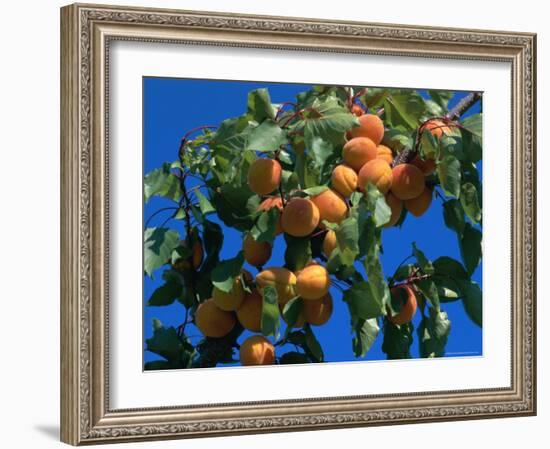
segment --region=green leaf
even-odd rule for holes
[[[482,248],[481,244],[482,240],[482,233],[468,223],[466,223],[463,234],[460,240],[460,246],[461,254],[464,264],[469,275],[471,276],[481,261],[482,252]]]
[[[152,361],[144,363],[144,370],[148,371],[174,369],[183,368],[179,364],[171,362],[164,360],[155,360],[157,361]]]
[[[300,270],[305,267],[312,257],[312,253],[310,239],[307,237],[294,237],[285,233],[284,236],[286,242],[285,261],[285,266],[291,271],[295,272]]]
[[[316,362],[324,362],[324,356],[322,348],[316,337],[313,332],[310,325],[306,324],[304,327],[305,335],[305,344],[307,349]]]
[[[462,302],[466,313],[474,323],[481,327],[482,327],[483,315],[482,291],[478,284],[472,281],[460,280],[462,281],[458,281],[463,297]]]
[[[457,300],[461,295],[461,290],[459,286],[458,282],[451,277],[443,275],[437,275],[432,278],[437,288],[438,295],[441,303],[450,302]]]
[[[364,357],[374,343],[380,331],[377,320],[374,317],[373,319],[363,320],[358,320],[357,324],[354,326],[355,330],[355,335],[352,341],[353,352],[356,357]]]
[[[298,297],[292,299],[286,303],[282,311],[284,319],[287,324],[287,328],[285,334],[285,338],[292,329],[297,322],[301,314],[303,307],[303,300]]]
[[[182,285],[174,282],[170,282],[164,284],[156,289],[151,296],[147,304],[149,306],[166,306],[172,304],[183,293],[182,289]]]
[[[433,263],[435,270],[435,274],[438,275],[448,276],[458,280],[468,280],[469,278],[468,274],[463,266],[460,262],[456,260],[446,256],[442,256],[434,261]]]
[[[334,152],[334,147],[332,143],[328,141],[324,140],[320,137],[314,135],[308,143],[309,154],[313,155],[313,159],[317,168],[321,171],[325,164],[327,160]]]
[[[475,186],[471,183],[466,183],[462,185],[461,192],[460,201],[463,208],[467,215],[474,223],[478,223],[481,219],[481,209],[479,204],[477,190]]]
[[[196,190],[195,193],[199,201],[199,207],[201,211],[204,216],[208,214],[216,212],[216,210],[212,205],[210,201],[204,196],[200,190]]]
[[[450,91],[440,90],[428,90],[428,93],[433,101],[436,102],[445,112],[448,108],[448,101],[454,96],[454,92]]]
[[[385,304],[382,297],[374,295],[369,282],[364,281],[362,282],[354,283],[350,288],[343,293],[343,301],[347,303],[350,310],[351,316],[360,319],[367,320],[381,316],[385,314]]]
[[[260,88],[249,92],[247,101],[248,113],[255,121],[260,122],[267,118],[273,120],[275,119],[275,109],[272,105],[268,90],[264,88]]]
[[[465,224],[464,211],[460,201],[455,199],[451,199],[443,203],[444,215],[444,220],[447,227],[456,232],[459,236],[463,233]]]
[[[432,263],[425,255],[422,251],[418,249],[415,242],[412,243],[413,250],[413,254],[417,261],[420,267],[424,273],[430,275],[434,274],[434,268]]]
[[[224,292],[230,292],[233,287],[235,279],[240,275],[244,261],[244,256],[241,250],[235,258],[230,259],[219,262],[217,266],[212,271],[211,278],[212,276],[212,282],[215,287]]]
[[[380,260],[380,229],[376,228],[372,219],[371,219],[366,222],[366,225],[364,231],[366,234],[366,241],[370,242],[367,246],[367,251],[365,259],[365,268],[373,297],[378,301],[388,305],[390,297],[389,289],[385,278]]]
[[[247,139],[245,150],[249,150],[267,152],[271,152],[277,150],[280,146],[288,143],[286,133],[274,122],[267,120],[251,131]]]
[[[411,323],[398,326],[385,319],[384,322],[384,339],[382,345],[382,351],[386,354],[388,359],[408,359],[412,358],[410,350],[413,340],[413,327]]]
[[[211,271],[217,264],[219,260],[219,254],[223,245],[223,233],[221,227],[216,223],[206,220],[203,225],[204,233],[204,244],[206,255],[206,257],[201,267],[200,273],[202,277]]]
[[[481,112],[476,114],[473,114],[469,116],[462,121],[462,126],[468,131],[472,134],[478,137],[482,137],[482,116]]]
[[[280,360],[280,364],[304,364],[309,363],[309,358],[305,354],[294,351],[290,351],[282,355]]]
[[[269,285],[262,288],[262,295],[263,301],[262,306],[261,329],[262,334],[266,336],[272,335],[278,338],[280,319],[280,317],[277,296],[277,292],[274,286]]]
[[[218,217],[222,220],[225,225],[241,231],[247,231],[252,227],[253,223],[250,212],[248,208],[249,202],[253,198],[259,198],[245,185],[236,186],[229,184],[224,184],[212,194],[211,200],[216,210]]]
[[[316,99],[310,107],[314,110],[296,124],[295,131],[297,132],[304,131],[304,136],[307,148],[311,148],[314,138],[318,137],[335,145],[341,144],[344,139],[344,132],[359,124],[358,119],[339,103],[337,99],[333,97],[329,97],[325,99]]]
[[[316,196],[325,191],[328,190],[328,186],[324,185],[320,186],[317,186],[305,189],[302,192],[311,197]]]
[[[414,143],[409,131],[404,127],[399,126],[399,127],[387,129],[384,134],[382,143],[395,151],[399,152],[406,148],[412,148]]]
[[[378,188],[369,182],[366,187],[367,191],[367,195],[366,196],[368,208],[372,212],[374,220],[375,225],[379,227],[385,224],[390,220],[391,216],[391,211],[390,207],[386,203],[384,195],[378,190]]]
[[[437,171],[443,190],[448,195],[456,198],[460,197],[461,179],[460,163],[456,157],[448,155],[441,160],[437,167]]]
[[[175,327],[164,327],[158,320],[154,320],[154,330],[153,337],[146,339],[147,350],[163,357],[170,361],[179,361],[182,353],[185,349],[184,343],[177,334]]]
[[[439,144],[436,138],[432,134],[432,133],[427,131],[422,133],[420,150],[421,156],[425,159],[430,159],[437,160],[439,156]]]
[[[439,310],[440,308],[440,302],[439,293],[436,285],[433,280],[429,279],[423,279],[415,282],[415,284],[429,301],[434,309]]]
[[[179,244],[180,239],[179,235],[176,231],[166,228],[146,228],[144,234],[144,272],[151,277],[154,271],[166,264],[170,261],[172,252]]]
[[[451,328],[451,324],[446,313],[447,312],[437,311],[430,308],[428,316],[424,316],[417,330],[419,340],[420,352],[421,357],[426,358],[443,357],[445,354],[445,348]]]
[[[258,217],[255,223],[250,232],[253,238],[258,242],[265,242],[272,243],[275,237],[275,233],[279,220],[280,212],[277,207],[273,207],[268,210],[261,213]]]
[[[153,170],[144,177],[144,187],[145,203],[154,195],[161,196],[177,202],[181,197],[183,193],[180,179],[170,172],[170,163],[164,163],[160,168]]]
[[[419,94],[410,91],[405,93],[399,93],[393,94],[384,101],[384,120],[390,127],[403,126],[410,130],[415,130],[420,123],[420,119],[426,112],[426,105],[423,99]]]

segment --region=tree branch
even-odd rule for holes
[[[476,103],[481,97],[481,93],[477,92],[473,92],[462,98],[444,117],[433,117],[423,122],[418,129],[417,133],[417,137],[413,148],[403,149],[396,157],[393,162],[392,167],[405,163],[409,163],[414,159],[418,152],[420,141],[425,126],[430,120],[439,119],[446,123],[456,120]]]

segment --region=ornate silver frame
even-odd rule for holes
[[[61,218],[61,324],[61,440],[74,445],[81,444],[283,431],[291,431],[373,425],[530,415],[536,414],[536,210],[535,121],[536,93],[536,38],[534,34],[334,21],[75,4],[61,9],[61,177],[62,189]],[[110,410],[108,398],[108,279],[106,275],[108,260],[107,218],[107,99],[106,84],[109,43],[116,39],[164,42],[195,43],[228,46],[410,56],[429,58],[438,57],[510,62],[512,66],[512,225],[512,376],[510,388],[336,398],[307,398],[296,400],[134,410]]]

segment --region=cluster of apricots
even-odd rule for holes
[[[356,104],[352,112],[359,117],[360,126],[352,129],[347,134],[347,141],[342,150],[342,162],[332,171],[330,187],[311,197],[293,197],[285,203],[281,196],[272,194],[281,186],[282,168],[277,159],[259,158],[252,163],[248,172],[248,183],[251,190],[263,198],[258,207],[259,212],[277,208],[280,212],[275,234],[285,233],[295,237],[307,237],[322,225],[323,220],[337,224],[347,217],[348,211],[347,199],[356,191],[364,191],[370,181],[384,194],[391,211],[391,218],[385,226],[390,227],[397,223],[404,207],[415,216],[420,216],[429,208],[432,198],[432,190],[426,186],[425,178],[435,170],[437,164],[432,160],[424,160],[417,156],[411,163],[400,164],[392,168],[393,151],[381,143],[384,136],[384,124],[376,114],[365,114]],[[230,293],[214,287],[211,298],[200,304],[195,313],[195,324],[205,336],[218,338],[227,335],[238,322],[249,331],[260,332],[263,306],[262,290],[270,284],[277,292],[280,311],[294,297],[302,298],[302,309],[294,327],[302,327],[307,323],[318,326],[325,324],[332,315],[333,305],[329,291],[330,277],[326,268],[314,261],[296,273],[282,267],[261,268],[271,259],[272,249],[271,243],[258,241],[248,233],[243,240],[244,259],[251,265],[261,270],[255,278],[246,270],[235,280]],[[240,348],[240,360],[243,365],[273,364],[275,360],[274,345],[262,335],[255,335],[245,340]],[[399,313],[393,316],[388,311],[388,319],[396,325],[410,322],[417,308],[415,292],[407,284],[392,288],[392,294],[402,296],[402,306]],[[337,245],[335,231],[327,230],[323,242],[323,252],[328,258]],[[443,122],[433,120],[424,127],[438,138],[450,130]],[[194,265],[202,260],[202,251],[193,249],[193,256],[185,263]]]
[[[263,306],[262,290],[268,285],[273,287],[277,293],[280,311],[290,300],[296,297],[302,298],[302,309],[293,327],[299,328],[307,323],[317,326],[325,324],[331,318],[333,307],[332,298],[329,293],[330,279],[328,270],[312,261],[308,266],[295,273],[285,268],[279,267],[266,268],[258,273],[255,278],[246,270],[234,282],[230,291],[226,293],[214,286],[211,298],[200,304],[195,313],[195,324],[205,336],[217,338],[225,336],[231,331],[238,321],[242,327],[252,332],[260,332]],[[245,340],[240,349],[240,360],[243,365],[258,365],[274,363],[274,348],[271,342],[262,336],[256,335]],[[245,280],[246,288],[241,280]]]

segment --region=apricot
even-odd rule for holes
[[[357,173],[350,167],[346,165],[340,164],[334,168],[331,177],[331,185],[333,189],[345,197],[349,197],[357,188]]]
[[[283,209],[282,197],[278,196],[273,196],[267,198],[260,203],[258,207],[258,211],[267,211],[274,207],[278,208],[281,213]],[[279,235],[283,232],[281,222],[281,214],[279,217],[277,224],[276,223],[275,235]]]
[[[433,173],[436,169],[436,164],[435,160],[431,159],[423,159],[419,156],[417,155],[411,162],[412,165],[414,165],[420,169],[425,176],[427,176]]]
[[[360,126],[351,129],[350,134],[352,138],[361,137],[366,137],[372,140],[376,144],[374,145],[379,145],[383,138],[384,134],[384,125],[381,119],[377,115],[373,114],[364,114],[359,117]]]
[[[376,143],[368,137],[355,137],[348,141],[344,146],[342,150],[342,157],[346,164],[353,168],[356,172],[360,170],[363,165],[369,161],[375,159],[377,155]]]
[[[403,202],[390,192],[387,193],[385,198],[386,202],[390,208],[391,212],[391,216],[389,221],[383,227],[392,227],[398,222],[402,212],[403,206]]]
[[[207,337],[212,337],[219,338],[225,336],[232,330],[236,323],[235,317],[233,313],[220,309],[211,298],[200,304],[195,313],[195,323],[198,329]]]
[[[425,213],[428,209],[432,201],[432,190],[426,186],[421,194],[421,195],[415,198],[408,200],[404,201],[404,205],[409,212],[416,217],[419,217]]]
[[[303,306],[302,313],[306,322],[316,326],[320,326],[326,323],[331,317],[333,310],[333,301],[330,293],[328,293],[319,299],[315,300],[303,301]]]
[[[261,323],[263,304],[263,297],[257,289],[253,289],[251,293],[245,292],[244,300],[236,311],[238,320],[244,328],[254,332],[261,332]]]
[[[325,267],[316,264],[314,265],[307,266],[298,273],[296,281],[296,294],[306,300],[315,300],[322,297],[328,293],[330,286],[330,279],[329,274]]]
[[[320,217],[320,213],[318,208],[310,199],[295,197],[288,202],[284,208],[281,217],[281,223],[283,231],[288,234],[297,237],[303,237],[309,235],[318,225]]]
[[[326,220],[332,223],[340,223],[347,215],[348,210],[346,202],[342,196],[331,189],[327,189],[321,193],[311,198],[311,200],[318,208],[320,217],[318,221]]]
[[[280,267],[271,267],[265,269],[256,275],[256,284],[260,290],[267,285],[273,285],[277,291],[279,304],[286,304],[291,299],[296,296],[295,293],[295,288],[297,280],[296,275],[287,269]]]
[[[184,271],[190,269],[192,266],[195,270],[201,265],[203,258],[203,250],[201,242],[197,239],[192,246],[192,252],[191,256],[187,259],[181,259],[177,261],[173,264],[174,268],[180,271]],[[185,247],[187,246],[187,241],[183,239],[180,243],[180,246]]]
[[[435,119],[428,122],[427,122],[424,129],[426,129],[430,131],[433,136],[437,138],[441,138],[442,136],[450,133],[451,131],[449,127],[442,121],[440,120]]]
[[[391,165],[393,161],[393,155],[392,150],[388,147],[384,145],[378,145],[377,150],[377,158],[385,160],[389,164]]]
[[[381,193],[386,194],[392,185],[392,170],[389,164],[384,159],[374,159],[363,166],[359,172],[358,179],[359,188],[364,191],[369,181],[376,186]]]
[[[356,104],[354,104],[351,109],[351,113],[356,116],[359,117],[363,115],[364,113],[364,111],[362,107]]]
[[[212,295],[212,299],[215,304],[221,309],[225,311],[233,311],[238,309],[243,301],[245,295],[245,291],[242,285],[240,277],[238,277],[234,280],[232,288],[230,292],[225,292],[221,290],[216,287],[213,288]]]
[[[246,339],[242,344],[240,348],[240,361],[243,366],[264,365],[269,365],[275,363],[275,349],[272,343],[264,337],[259,335],[255,335]]]
[[[402,200],[409,200],[418,197],[423,192],[425,185],[424,176],[420,169],[414,165],[406,163],[395,166],[392,171],[392,177],[393,179],[391,189],[393,194],[398,198]]]
[[[266,242],[259,242],[254,239],[251,234],[247,234],[243,242],[243,251],[245,260],[251,265],[255,267],[261,267],[270,259],[272,251],[272,247],[270,243]]]
[[[399,313],[392,316],[388,312],[388,318],[390,322],[397,325],[401,325],[407,323],[411,321],[416,311],[417,307],[417,303],[416,296],[412,288],[407,285],[402,285],[391,288],[391,295],[399,295],[400,300],[403,302],[402,307]],[[400,293],[399,290],[404,290]]]
[[[258,158],[250,166],[248,172],[248,183],[251,190],[258,195],[265,195],[270,193],[278,187],[281,181],[282,169],[278,161],[266,158]]]
[[[331,255],[333,250],[336,248],[337,244],[337,239],[336,234],[333,230],[329,230],[326,234],[323,241],[322,248],[323,252],[327,258]]]

